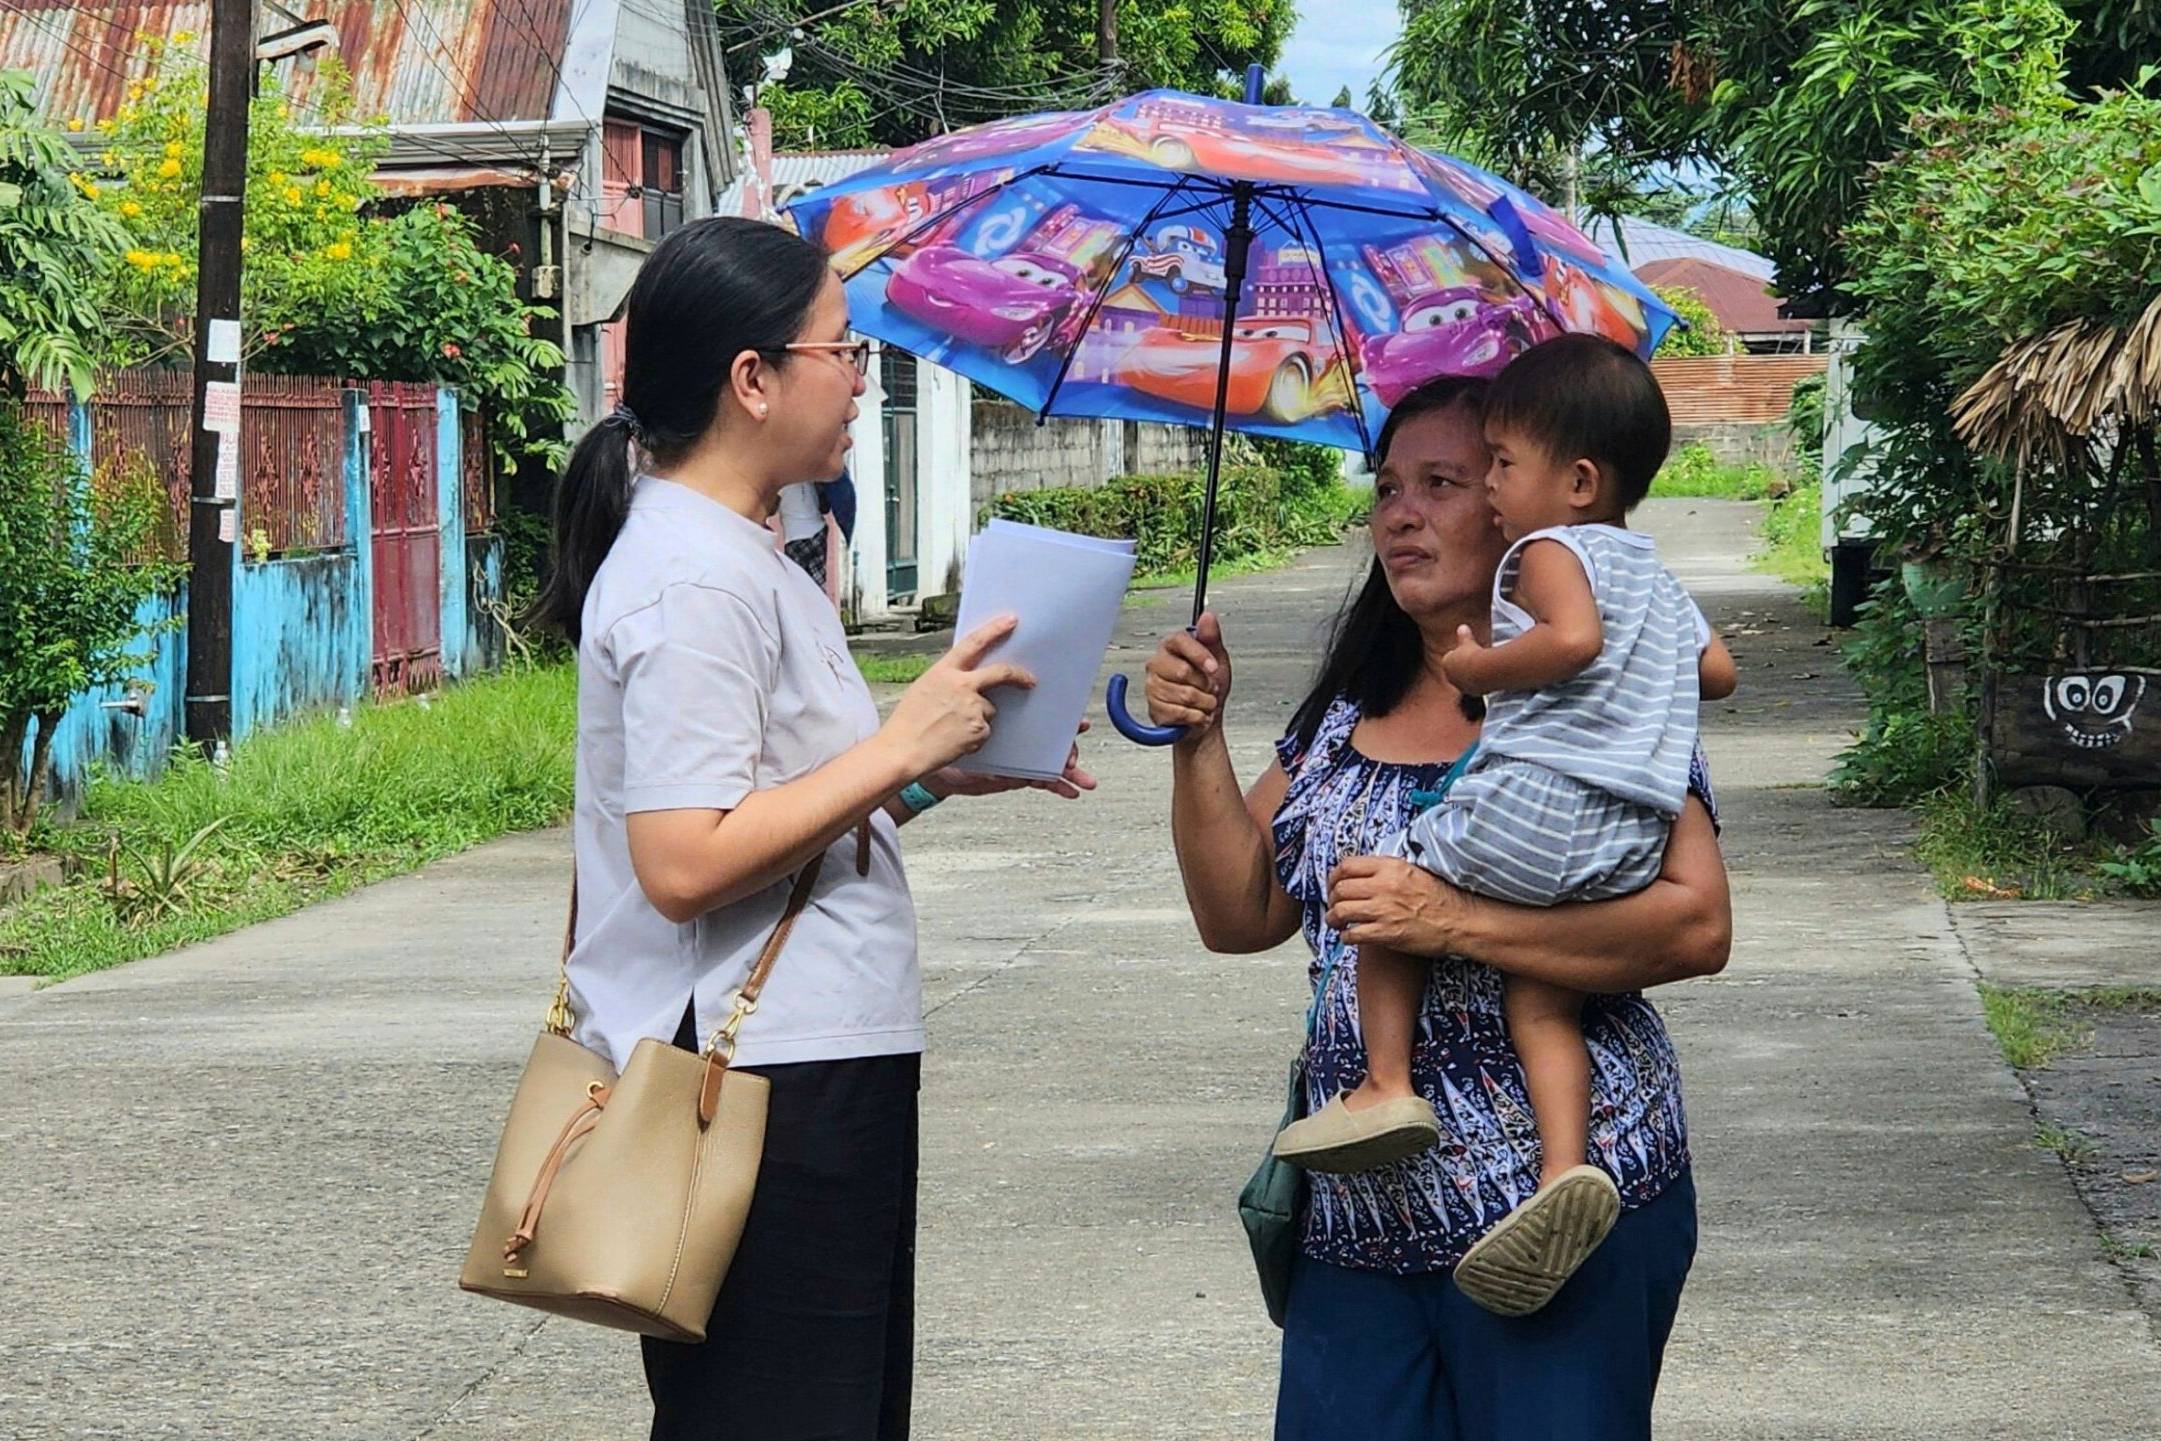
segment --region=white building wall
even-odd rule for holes
[[[968,539],[975,530],[971,472],[972,398],[967,380],[954,373],[919,360],[918,485],[921,510],[919,595],[939,594],[957,588]]]
[[[849,466],[857,497],[857,520],[849,551],[849,574],[843,584],[843,600],[860,620],[883,617],[889,609],[887,572],[888,554],[885,495],[886,479],[884,448],[883,391],[879,381],[880,370],[874,359],[851,431],[853,442],[849,455]]]

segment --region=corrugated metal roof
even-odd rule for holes
[[[361,114],[386,116],[394,124],[449,123],[549,119],[564,51],[573,0],[345,0],[318,12],[339,31],[341,60],[352,75]],[[54,119],[107,117],[124,104],[126,88],[145,68],[139,36],[192,36],[180,49],[201,53],[207,49],[211,6],[204,0],[122,0],[106,4],[71,4],[56,0],[10,0],[0,11],[0,68],[28,69],[38,77],[41,109]],[[313,61],[298,56],[275,67],[297,105],[306,108],[317,91]]]
[[[1620,221],[1618,242],[1613,223],[1603,216],[1585,221],[1584,230],[1603,248],[1633,269],[1655,260],[1694,259],[1706,261],[1769,283],[1775,276],[1775,263],[1754,252],[1709,241],[1695,235],[1625,215]]]
[[[801,190],[841,180],[884,162],[891,152],[882,148],[809,152],[775,152],[772,167],[775,205],[783,204]],[[715,214],[738,215],[743,213],[744,178],[739,176],[722,195],[716,205]]]

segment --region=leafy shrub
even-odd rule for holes
[[[2149,835],[2137,844],[2120,848],[2115,859],[2101,864],[2099,868],[2103,874],[2117,881],[2132,895],[2147,899],[2161,899],[2161,818],[2149,821]]]
[[[1000,495],[988,507],[992,516],[1106,538],[1130,539],[1136,542],[1138,572],[1145,574],[1176,572],[1196,565],[1204,498],[1204,478],[1197,474],[1121,476],[1096,489],[1057,488]],[[1215,562],[1227,563],[1335,541],[1354,513],[1357,504],[1340,485],[1315,490],[1312,471],[1286,473],[1265,465],[1226,465],[1218,495]]]

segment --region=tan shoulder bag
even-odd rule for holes
[[[806,905],[824,859],[809,861],[795,881],[784,912],[724,1019],[698,1054],[650,1037],[639,1042],[620,1078],[603,1057],[571,1040],[567,963],[576,925],[575,881],[556,998],[515,1093],[460,1284],[461,1288],[579,1320],[682,1342],[700,1342],[744,1228],[762,1156],[770,1084],[759,1075],[729,1071],[738,1029],[751,1013],[791,930]]]

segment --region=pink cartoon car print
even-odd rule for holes
[[[1359,350],[1364,378],[1386,407],[1393,407],[1408,392],[1428,380],[1444,375],[1490,375],[1498,372],[1517,353],[1541,335],[1535,304],[1524,295],[1498,302],[1476,287],[1458,286],[1423,294],[1404,305],[1398,331],[1367,337]]]
[[[964,342],[990,349],[1012,364],[1033,358],[1075,314],[1080,295],[1078,272],[1060,258],[1022,251],[987,260],[950,245],[933,245],[910,254],[894,270],[886,290],[887,302],[920,322]]]

